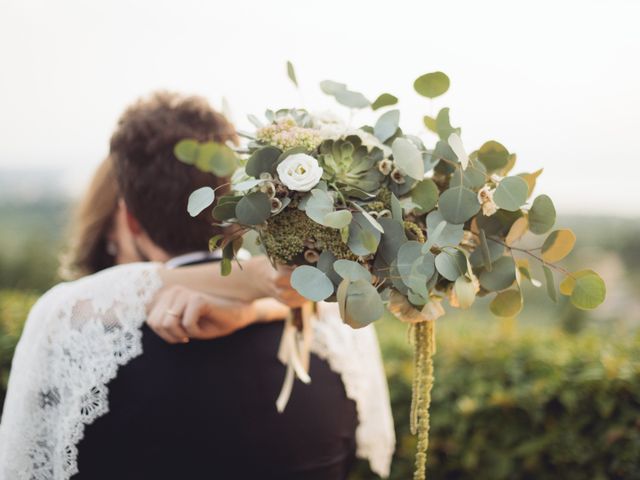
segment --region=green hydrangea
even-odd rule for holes
[[[258,130],[257,134],[257,138],[260,142],[274,146],[284,151],[298,147],[302,147],[309,151],[315,150],[321,142],[321,138],[316,130],[309,128],[300,127],[293,118],[284,118],[273,123]]]

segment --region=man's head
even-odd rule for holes
[[[145,257],[157,260],[163,259],[152,252],[163,252],[168,257],[206,248],[207,241],[213,234],[220,233],[219,228],[212,226],[210,211],[206,211],[196,218],[191,218],[186,211],[188,197],[192,191],[203,186],[216,187],[225,183],[228,179],[216,177],[178,161],[173,152],[175,144],[186,137],[203,141],[213,140],[218,142],[235,141],[237,137],[231,124],[220,114],[214,111],[203,98],[162,92],[139,100],[128,108],[120,118],[110,144],[110,154],[114,161],[120,190],[130,217],[130,226],[138,242],[138,246]]]

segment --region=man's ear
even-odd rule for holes
[[[140,224],[134,215],[131,213],[123,199],[120,198],[118,207],[121,212],[125,217],[127,226],[132,234],[132,235],[137,236],[143,233],[143,230]]]

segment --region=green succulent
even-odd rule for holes
[[[382,150],[375,147],[369,151],[358,136],[352,135],[340,140],[326,140],[320,146],[318,159],[324,170],[323,179],[330,183],[335,185],[344,193],[350,196],[363,199],[369,198],[369,194],[375,194],[380,188],[385,177],[378,171],[377,164],[384,156]]]

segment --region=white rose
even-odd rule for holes
[[[282,183],[291,190],[304,192],[309,191],[318,184],[323,174],[323,170],[319,165],[316,159],[309,155],[300,153],[298,154],[293,154],[284,159],[277,167],[277,172]]]

